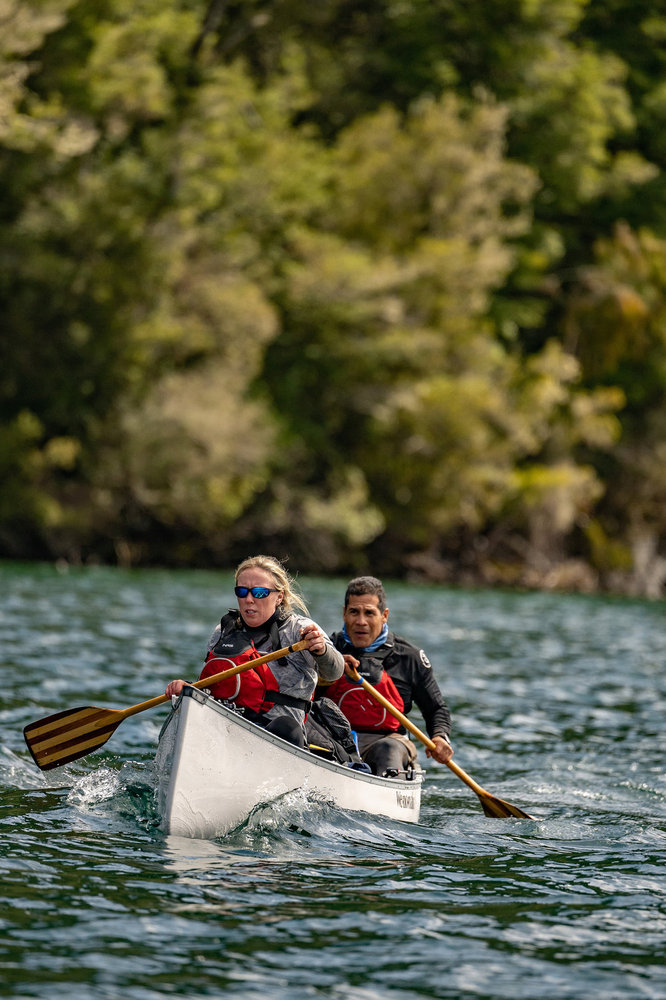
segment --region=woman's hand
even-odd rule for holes
[[[179,696],[187,682],[181,679],[177,679],[170,681],[166,688],[165,693],[167,697]]]
[[[324,634],[320,628],[316,624],[312,623],[304,627],[301,631],[301,635],[303,639],[308,641],[307,650],[315,656],[321,655],[326,651],[326,642]]]

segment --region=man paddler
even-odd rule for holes
[[[375,774],[391,776],[403,775],[414,766],[417,756],[416,748],[399,722],[352,678],[348,668],[353,668],[403,714],[408,714],[415,702],[423,716],[427,732],[436,748],[426,751],[427,755],[444,764],[454,755],[449,738],[451,727],[450,713],[425,652],[388,629],[389,610],[384,588],[380,580],[369,575],[352,579],[346,589],[343,612],[343,630],[331,634],[331,642],[343,655],[346,664],[345,675],[321,691],[339,705],[357,734],[360,754]]]

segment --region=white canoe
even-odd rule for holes
[[[315,801],[330,803],[344,810],[361,811],[409,822],[418,822],[423,772],[417,768],[410,780],[374,776],[319,757],[261,729],[201,690],[187,687],[174,706],[174,710],[161,734],[155,761],[158,809],[165,832],[179,836],[207,839],[218,837],[242,824],[258,805],[269,803],[294,790],[302,790]]]

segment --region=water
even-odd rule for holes
[[[125,708],[160,693],[171,676],[196,676],[211,627],[228,605],[231,581],[228,574],[94,569],[59,572],[53,567],[0,564],[0,646],[2,657],[0,848],[0,996],[46,1000],[148,1000],[165,997],[319,998],[373,1000],[440,998],[631,1000],[666,996],[662,966],[666,935],[666,783],[663,772],[666,693],[664,605],[628,600],[420,588],[390,584],[391,622],[396,629],[426,647],[453,713],[456,760],[482,787],[537,816],[537,821],[486,819],[476,796],[447,769],[427,762],[421,822],[413,826],[311,805],[298,794],[258,814],[226,840],[204,841],[165,837],[156,823],[150,765],[165,710],[160,707],[125,720],[101,751],[55,772],[38,771],[22,740],[23,725],[57,711],[85,704]],[[302,584],[315,618],[327,629],[337,627],[344,582],[305,578]]]

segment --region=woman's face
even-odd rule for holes
[[[237,597],[238,605],[241,616],[246,624],[251,627],[260,626],[272,616],[283,598],[283,591],[276,589],[276,583],[271,574],[258,568],[243,569],[236,582],[236,586],[249,588],[246,597]],[[253,597],[250,588],[261,587],[267,588],[271,591],[266,598]]]

